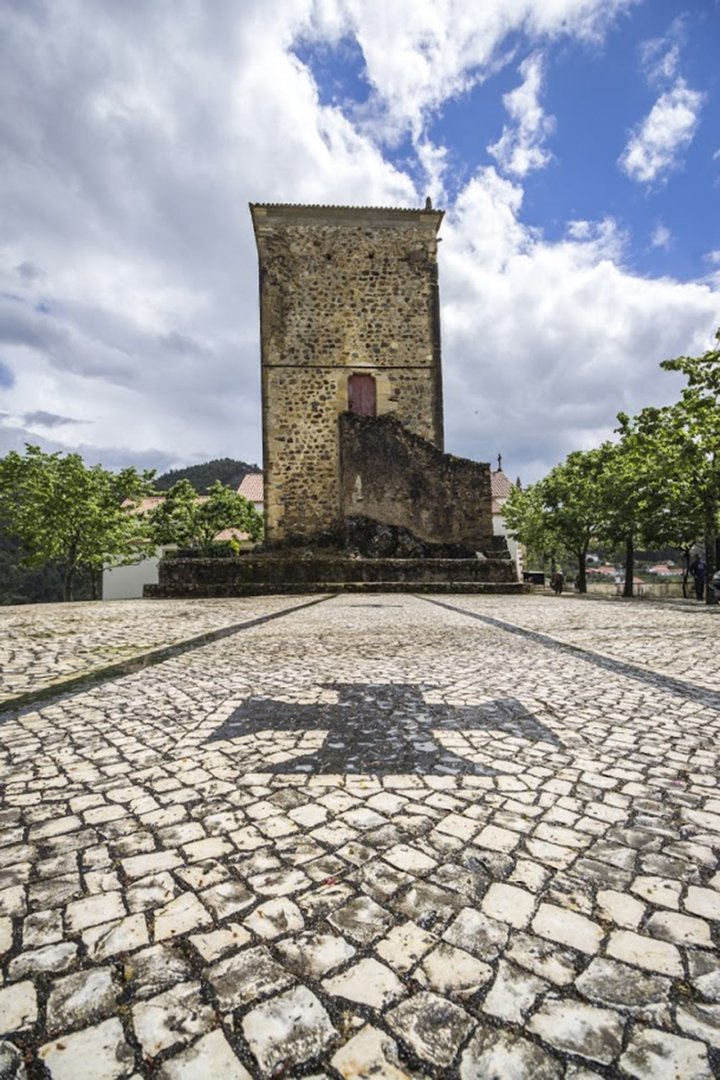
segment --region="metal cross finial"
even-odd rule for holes
[[[502,469],[502,455],[499,453],[497,457],[498,466],[497,471],[501,471]]]

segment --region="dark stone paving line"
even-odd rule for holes
[[[534,642],[540,645],[585,661],[603,669],[650,685],[656,688],[687,699],[696,701],[702,705],[720,712],[720,693],[701,687],[697,687],[678,679],[650,671],[637,666],[601,655],[583,647],[562,642],[548,635],[527,629],[491,616],[470,611],[442,601],[418,594],[418,598],[430,603],[478,620],[488,625]]]
[[[248,629],[261,625],[309,607],[317,605],[331,599],[332,595],[328,594],[279,611],[198,635],[112,664],[86,671],[50,685],[0,701],[0,725],[10,719],[11,715],[28,706],[86,688],[90,685],[135,672]]]

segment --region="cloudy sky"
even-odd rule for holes
[[[421,206],[427,194],[445,210],[440,259],[447,449],[485,461],[502,451],[507,472],[534,480],[572,449],[595,445],[612,431],[616,412],[672,400],[679,385],[657,368],[661,359],[707,348],[720,321],[720,0],[211,0],[0,0],[0,141],[0,454],[30,441],[51,449],[76,449],[111,468],[130,463],[163,469],[224,456],[260,462],[257,270],[248,201]]]

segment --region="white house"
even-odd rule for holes
[[[502,469],[501,465],[502,459],[498,455],[498,468],[491,473],[492,518],[494,535],[505,536],[510,555],[515,563],[518,579],[522,582],[523,566],[522,546],[514,539],[507,535],[507,527],[502,513],[502,509],[514,486]]]

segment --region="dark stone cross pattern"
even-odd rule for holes
[[[263,770],[276,773],[449,774],[494,775],[494,769],[471,762],[439,744],[432,735],[434,730],[450,731],[499,730],[528,741],[542,741],[558,746],[558,739],[514,698],[499,699],[481,705],[457,707],[427,704],[422,695],[422,688],[411,684],[363,684],[329,683],[325,687],[339,691],[339,700],[335,705],[295,704],[259,697],[250,697],[221,724],[207,741],[228,740],[262,732],[291,732],[299,734],[311,730],[327,731],[322,747],[290,760],[263,766]]]

